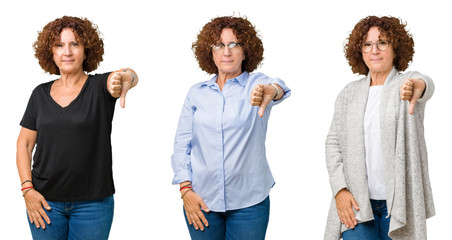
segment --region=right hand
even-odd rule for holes
[[[338,192],[335,198],[338,215],[342,223],[348,228],[352,228],[352,229],[357,225],[357,221],[353,210],[352,207],[356,210],[359,211],[359,207],[353,196],[348,190],[344,188]]]
[[[187,190],[185,191],[190,191],[185,194],[183,198],[184,208],[186,213],[187,219],[190,225],[193,225],[196,230],[200,229],[202,231],[204,230],[204,226],[208,227],[208,222],[203,213],[201,210],[201,208],[206,212],[210,211],[205,204],[202,198],[197,194],[191,190]],[[184,194],[184,191],[180,192]]]
[[[265,110],[267,106],[274,98],[277,92],[276,91],[274,87],[269,85],[263,84],[257,84],[253,89],[251,93],[250,102],[252,106],[259,106],[258,116],[263,117]]]
[[[125,109],[125,101],[127,93],[130,89],[132,86],[132,81],[131,83],[132,78],[130,76],[131,73],[126,72],[122,71],[123,72],[115,72],[111,74],[107,82],[107,88],[111,95],[112,96],[116,98],[120,97],[120,106]]]
[[[418,100],[422,95],[426,87],[426,85],[423,79],[405,79],[400,88],[400,94],[401,100],[406,100],[410,102],[409,107],[409,113],[411,116],[414,112],[415,105]]]
[[[47,209],[47,210],[51,210],[51,208],[45,199],[40,193],[33,189],[29,191],[28,191],[25,196],[24,195],[28,215],[30,222],[35,224],[36,228],[40,228],[45,229],[46,227],[44,220],[48,224],[52,223],[51,222],[49,218],[43,208],[43,207]]]

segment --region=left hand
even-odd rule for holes
[[[420,98],[426,87],[426,85],[423,79],[416,79],[408,78],[410,79],[405,79],[400,88],[400,96],[401,100],[407,100],[410,102],[409,109],[409,114],[413,115],[415,105],[418,99]]]
[[[116,98],[120,97],[120,105],[123,109],[125,106],[125,101],[126,95],[129,90],[132,86],[132,84],[129,72],[113,72],[107,82],[107,88],[109,92],[112,96]]]
[[[272,85],[261,84],[257,84],[252,91],[251,94],[250,102],[252,106],[259,106],[258,116],[263,117],[265,109],[270,102],[275,96],[277,92],[276,91],[275,87],[271,86]]]

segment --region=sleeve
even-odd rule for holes
[[[339,140],[339,126],[342,120],[343,102],[343,91],[339,95],[336,100],[334,114],[330,129],[326,139],[325,145],[326,159],[326,163],[329,176],[329,180],[332,192],[334,197],[342,188],[347,188],[347,184],[346,179],[344,173],[344,166],[342,153]]]
[[[178,127],[176,133],[174,144],[174,152],[171,158],[173,171],[174,171],[174,176],[172,184],[178,184],[185,181],[192,181],[192,174],[190,152],[191,154],[191,144],[193,131],[193,119],[194,113],[196,109],[191,103],[190,98],[190,90],[185,100],[181,113],[179,120]]]
[[[22,119],[20,123],[21,126],[31,130],[37,131],[36,122],[36,115],[34,112],[34,110],[33,105],[35,104],[34,102],[36,89],[35,89],[32,94],[30,98],[24,114]]]
[[[114,101],[118,99],[118,98],[113,97],[108,90],[107,86],[107,82],[109,77],[112,72],[106,72],[108,73],[99,74],[99,78],[98,79],[99,83],[97,84],[101,85],[102,92],[105,97],[112,101]]]
[[[435,86],[433,81],[430,77],[426,75],[420,74],[422,76],[419,78],[423,79],[426,84],[426,87],[423,94],[419,100],[417,101],[425,102],[429,100],[432,97],[435,90]]]

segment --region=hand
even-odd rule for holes
[[[107,82],[107,88],[110,94],[115,98],[120,97],[120,105],[123,109],[125,106],[125,101],[126,95],[128,91],[132,86],[131,77],[130,79],[130,74],[127,70],[126,72],[116,72],[112,73],[108,81]]]
[[[405,79],[400,88],[400,94],[401,100],[407,100],[410,102],[409,109],[409,114],[413,114],[414,112],[414,108],[417,101],[420,97],[424,91],[426,87],[424,80],[420,79]]]
[[[40,228],[40,227],[45,230],[46,226],[43,220],[44,219],[47,223],[48,224],[52,223],[44,210],[43,207],[47,209],[47,210],[51,210],[51,208],[47,202],[44,198],[40,193],[33,189],[27,192],[25,196],[24,195],[28,215],[30,222],[35,224],[36,228]]]
[[[270,102],[272,100],[273,100],[277,92],[276,91],[275,87],[271,86],[272,85],[261,84],[257,84],[252,91],[251,94],[250,102],[252,106],[259,106],[258,116],[263,117],[265,110],[265,109]]]
[[[208,227],[208,222],[201,210],[201,208],[206,212],[210,211],[205,204],[201,197],[197,194],[191,190],[185,190],[190,191],[185,194],[183,198],[184,208],[186,213],[187,219],[190,225],[194,224],[193,225],[196,230],[201,229],[202,232],[204,230],[204,226]],[[184,193],[186,191],[183,191],[180,193]]]
[[[354,213],[352,207],[356,210],[359,211],[359,207],[352,194],[346,189],[341,189],[337,194],[335,198],[336,200],[336,206],[338,214],[339,217],[342,223],[348,228],[353,228],[357,225],[357,221]]]

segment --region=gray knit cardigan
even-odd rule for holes
[[[405,239],[409,240],[426,239],[426,219],[435,215],[433,200],[428,171],[427,151],[424,136],[424,128],[423,123],[426,101],[431,98],[434,91],[434,84],[430,78],[417,72],[408,72],[402,75],[394,67],[385,81],[381,95],[380,112],[381,141],[383,152],[387,206],[390,219],[389,236],[395,240]],[[341,189],[346,188],[352,193],[361,210],[355,212],[358,223],[374,220],[369,197],[366,169],[363,121],[370,83],[370,76],[367,77],[349,84],[341,91],[336,100],[333,120],[326,141],[326,162],[333,196],[331,202],[324,238],[326,240],[338,240],[347,228],[340,221],[338,216],[334,197]],[[409,101],[401,101],[399,94],[402,82],[408,78],[422,78],[426,84],[426,88],[422,97],[416,104],[414,114],[409,116],[408,109]]]

